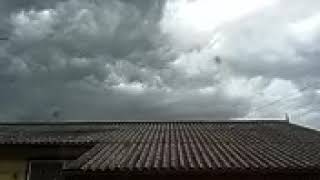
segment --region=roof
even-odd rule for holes
[[[247,170],[254,172],[264,171],[301,170],[320,171],[320,132],[298,126],[285,121],[224,121],[220,122],[206,121],[196,121],[190,122],[186,121],[166,122],[146,122],[124,122],[120,123],[116,122],[110,123],[106,126],[116,127],[113,131],[107,134],[100,140],[98,144],[75,160],[66,162],[64,169],[68,171],[79,171],[83,173],[98,172],[119,172],[123,171],[130,172],[190,172],[194,171],[219,172],[233,172]]]
[[[100,124],[90,123],[84,123],[82,124],[76,123],[20,123],[0,123],[0,145],[14,145],[12,144],[21,145],[78,145],[82,145],[86,144],[90,145],[94,145],[99,142],[101,138],[107,136],[105,135],[109,133],[114,130],[111,125],[104,126]]]
[[[147,122],[162,122],[213,122],[212,120],[196,120],[192,121],[182,120],[174,120],[176,121],[168,120],[119,120],[97,121],[74,121],[38,121],[28,122],[18,121],[16,122],[12,121],[0,122],[0,145],[31,145],[35,144],[42,145],[75,145],[73,144],[82,145],[87,144],[94,145],[102,141],[108,134],[117,129],[123,127],[116,124],[121,123],[134,123],[138,122],[142,123]],[[218,120],[214,122],[225,122],[226,121]],[[240,120],[236,120],[232,122],[243,122]],[[246,121],[255,122],[250,120]]]

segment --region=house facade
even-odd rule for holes
[[[9,180],[45,180],[128,179],[221,179],[225,180],[250,179],[308,179],[312,180],[320,179],[320,135],[318,131],[299,126],[283,120],[229,121],[161,121],[148,121],[68,122],[54,123],[8,123],[0,125],[0,179]]]

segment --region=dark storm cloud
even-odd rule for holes
[[[83,120],[98,119],[212,119],[254,116],[281,116],[286,112],[296,112],[292,115],[295,122],[319,128],[319,123],[313,120],[317,115],[320,98],[318,89],[319,65],[317,61],[320,50],[317,46],[320,42],[319,32],[320,28],[319,2],[312,0],[308,0],[301,5],[302,1],[276,1],[268,6],[235,19],[212,26],[223,18],[205,8],[215,2],[203,0],[194,1],[176,0],[171,1],[127,0],[92,0],[30,1],[6,0],[0,2],[0,31],[10,40],[0,42],[0,118],[4,120],[62,120],[79,119]],[[201,10],[187,5],[200,1],[210,4],[193,4]],[[228,17],[228,6],[226,10],[219,12]],[[210,14],[201,17],[202,9]],[[222,58],[220,64],[215,60],[218,55]],[[235,16],[232,9],[230,18]],[[270,107],[265,104],[275,104]]]
[[[7,36],[10,32],[11,28],[10,19],[10,15],[15,12],[18,12],[22,10],[36,9],[37,10],[45,9],[54,7],[57,3],[65,1],[66,0],[50,0],[46,1],[40,0],[31,0],[11,1],[5,0],[0,2],[0,35],[4,34],[5,35]]]

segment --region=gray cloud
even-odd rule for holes
[[[238,18],[211,27],[210,18],[190,20],[188,14],[178,16],[173,14],[180,11],[173,8],[180,8],[195,1],[137,1],[115,0],[110,1],[94,0],[31,1],[23,2],[5,0],[0,3],[1,10],[0,29],[9,37],[9,41],[0,41],[0,120],[60,120],[79,119],[84,120],[101,119],[227,119],[232,117],[263,116],[281,116],[286,112],[291,113],[294,122],[320,129],[320,123],[316,120],[320,98],[318,79],[319,32],[320,26],[319,2],[314,0],[302,1],[283,1],[272,4]],[[215,59],[216,55],[221,57],[221,65]],[[204,30],[198,28],[203,26],[210,27]],[[199,12],[193,12],[195,18]]]

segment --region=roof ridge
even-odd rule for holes
[[[200,120],[202,119],[196,120],[108,120],[82,121],[78,120],[68,121],[39,121],[21,122],[17,121],[13,122],[0,122],[0,125],[83,125],[98,124],[119,123],[288,123],[290,122],[286,119],[272,118],[232,118],[228,120]]]

